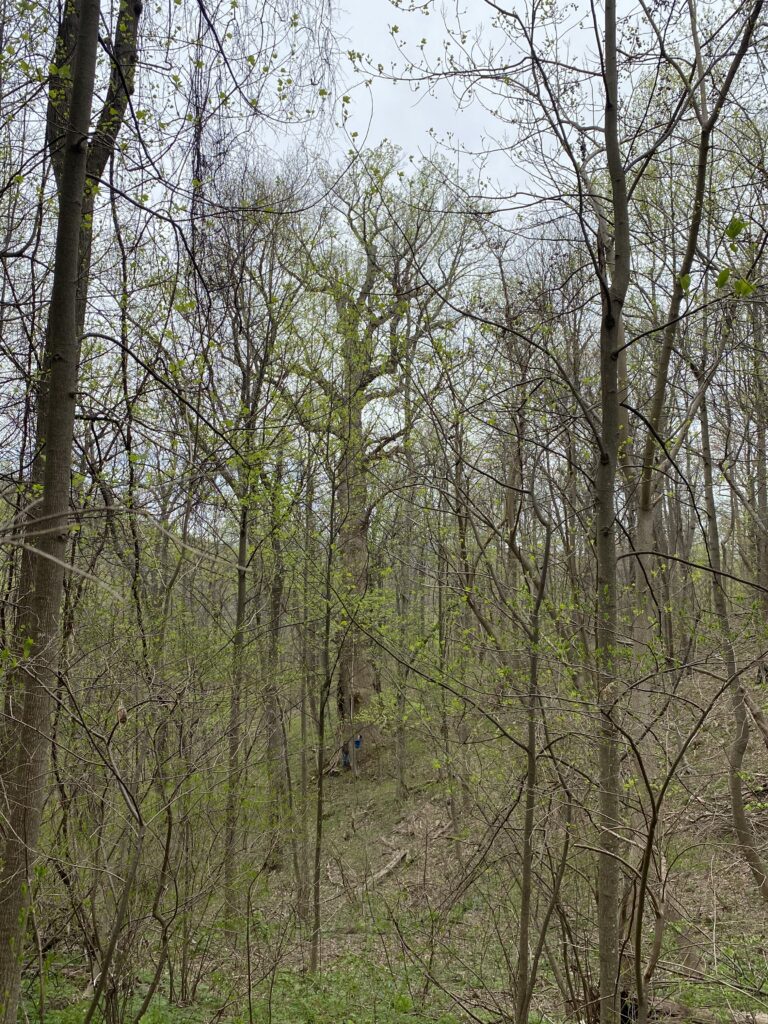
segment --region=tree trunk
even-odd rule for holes
[[[526,753],[527,765],[525,787],[520,918],[516,988],[516,1021],[527,1022],[535,979],[535,968],[531,972],[531,931],[534,909],[534,880],[533,871],[535,812],[538,793],[538,721],[540,714],[539,665],[540,613],[546,587],[550,553],[551,531],[548,527],[541,572],[530,624],[528,691],[524,701],[526,712]]]
[[[249,511],[247,499],[243,499],[240,516],[240,526],[238,550],[236,614],[234,631],[228,738],[228,761],[224,848],[224,908],[225,926],[234,946],[237,932],[236,925],[239,907],[237,888],[238,856],[238,828],[240,804],[240,778],[241,708],[244,662],[244,648],[247,601],[247,570],[249,538]]]
[[[322,685],[318,701],[316,779],[315,827],[312,872],[312,929],[310,955],[310,972],[319,971],[321,960],[321,917],[322,913],[321,896],[325,763],[325,733],[328,705],[331,694],[333,671],[331,655],[331,632],[332,612],[331,599],[333,590],[332,569],[335,526],[335,511],[334,490],[332,486],[328,545],[325,563],[323,632],[321,657],[322,669]]]
[[[765,376],[765,370],[759,364],[754,367],[757,386],[756,417],[756,503],[759,521],[755,531],[758,567],[758,582],[761,588],[760,599],[763,618],[768,622],[768,467],[766,461],[768,457],[768,413]],[[763,351],[763,311],[761,303],[755,302],[751,310],[752,326],[755,350],[758,354]],[[762,675],[766,678],[766,668],[763,664]]]
[[[364,446],[361,403],[353,399],[349,412],[348,432],[340,467],[339,506],[339,552],[344,579],[343,586],[345,597],[347,623],[341,641],[339,660],[338,706],[342,727],[343,761],[354,770],[363,747],[357,748],[354,739],[364,731],[360,715],[378,686],[369,640],[359,623],[363,615],[363,602],[369,586],[368,557],[368,493]],[[372,739],[370,730],[366,730],[365,744],[370,745]]]
[[[26,542],[37,547],[34,556],[25,559],[19,588],[22,604],[15,641],[20,660],[16,684],[23,700],[16,740],[12,773],[7,784],[8,806],[0,882],[0,1020],[5,1024],[16,1024],[23,946],[26,929],[31,871],[39,835],[48,762],[51,698],[58,651],[58,631],[64,584],[64,567],[80,342],[77,319],[78,269],[88,150],[87,143],[94,89],[100,8],[98,0],[82,0],[73,65],[70,110],[62,158],[54,272],[46,340],[43,384],[41,388],[34,479],[42,484],[42,501],[31,513],[25,532]]]
[[[267,728],[267,765],[269,796],[269,849],[267,865],[270,870],[279,870],[283,860],[283,840],[281,830],[286,794],[288,763],[288,751],[284,750],[282,713],[277,685],[280,669],[279,660],[283,594],[284,588],[284,564],[281,533],[282,526],[279,510],[279,497],[282,484],[282,467],[278,464],[272,484],[271,532],[272,578],[270,588],[270,622],[267,652],[267,676],[265,680],[265,705]]]
[[[613,221],[613,270],[609,284],[607,261],[603,258],[601,270],[602,312],[600,343],[601,422],[598,464],[595,478],[597,579],[596,657],[599,723],[598,739],[599,761],[599,816],[598,909],[600,1024],[616,1024],[618,1017],[617,987],[620,963],[619,910],[620,867],[619,863],[621,784],[617,704],[619,699],[616,650],[619,629],[615,519],[616,476],[621,440],[621,426],[618,357],[621,346],[623,307],[629,284],[630,266],[630,242],[626,180],[619,140],[616,11],[615,0],[607,0],[605,7],[605,147],[610,178]]]

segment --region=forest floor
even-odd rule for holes
[[[194,1006],[172,1006],[161,991],[142,1024],[457,1024],[512,1020],[512,942],[516,894],[503,889],[504,862],[510,851],[483,847],[488,823],[463,811],[461,829],[456,836],[445,784],[432,764],[412,765],[409,801],[399,802],[384,756],[363,765],[357,775],[347,772],[327,778],[322,902],[323,930],[321,973],[308,974],[309,944],[295,928],[293,875],[288,858],[283,869],[268,876],[255,898],[249,937],[251,1000],[246,999],[248,969],[241,954],[234,970],[212,960],[199,986]],[[709,803],[677,816],[673,827],[681,833],[675,868],[674,916],[657,976],[654,999],[680,1021],[684,1005],[692,1008],[687,1019],[704,1024],[730,1021],[748,1024],[749,1015],[768,1013],[768,930],[749,875],[734,847],[717,783]],[[40,1017],[38,983],[27,985],[23,1020],[33,1024],[82,1024],[87,1006],[82,979],[65,978],[52,962],[46,973],[46,1009]],[[562,1021],[566,1013],[555,980],[542,968],[531,1018]],[[138,977],[135,992],[123,996],[124,1021],[132,1022],[147,978]]]

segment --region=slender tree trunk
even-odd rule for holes
[[[403,657],[403,663],[398,667],[396,703],[396,732],[395,737],[396,755],[397,799],[403,803],[408,797],[407,772],[406,698],[406,692],[409,670],[406,657]],[[410,594],[407,569],[401,564],[397,586],[396,601],[396,610],[400,627],[400,647],[403,652],[408,652],[408,632],[410,625],[409,615],[410,603]]]
[[[267,766],[269,793],[269,841],[268,866],[270,870],[277,870],[283,865],[283,841],[280,833],[286,796],[287,751],[283,749],[283,724],[277,682],[279,671],[280,634],[284,585],[284,564],[281,534],[282,525],[279,512],[279,497],[282,480],[282,467],[278,464],[272,484],[271,534],[272,576],[269,594],[270,608],[270,622],[267,651],[267,673],[264,692],[267,729]]]
[[[766,372],[764,366],[758,365],[754,367],[757,384],[756,420],[756,503],[759,521],[755,533],[758,561],[758,582],[761,586],[760,601],[764,621],[768,622],[768,425],[768,395],[766,391]],[[763,304],[755,301],[751,313],[755,351],[760,354],[763,350]],[[764,678],[768,673],[764,664],[761,672]]]
[[[307,923],[310,918],[310,877],[308,815],[309,807],[309,723],[310,715],[317,705],[316,699],[312,700],[317,682],[317,658],[316,643],[319,633],[314,622],[315,607],[310,598],[310,567],[315,557],[314,532],[314,466],[310,457],[307,462],[306,475],[306,511],[304,523],[304,562],[302,584],[302,603],[304,627],[302,631],[302,664],[300,690],[300,730],[301,740],[299,820],[301,860],[301,882],[297,896],[297,907],[300,920]]]
[[[17,682],[23,701],[15,748],[15,764],[7,784],[8,806],[0,882],[0,1020],[5,1024],[16,1024],[22,954],[27,921],[29,882],[39,834],[50,743],[50,695],[53,690],[58,650],[58,630],[63,593],[71,462],[80,346],[77,319],[78,270],[90,123],[94,86],[100,9],[98,0],[82,0],[72,71],[72,93],[62,163],[53,283],[46,340],[43,384],[40,399],[35,477],[42,485],[42,501],[31,516],[26,529],[27,542],[36,546],[36,555],[23,561],[26,572],[19,587],[23,608],[18,623],[16,645],[21,659]]]
[[[325,757],[325,733],[328,705],[331,694],[333,674],[333,665],[331,659],[331,633],[332,611],[331,606],[333,555],[335,528],[335,506],[334,497],[335,489],[332,485],[329,533],[325,567],[324,598],[325,603],[322,648],[322,687],[318,703],[317,736],[315,828],[313,858],[312,891],[312,930],[310,954],[310,972],[319,971],[321,959],[321,898]]]
[[[620,965],[619,917],[621,793],[619,736],[616,717],[619,695],[616,645],[619,631],[615,513],[616,479],[621,440],[620,390],[618,358],[623,336],[622,319],[630,272],[630,243],[627,189],[619,136],[616,7],[615,0],[607,0],[605,7],[605,146],[610,177],[613,220],[613,270],[609,284],[604,240],[602,267],[602,315],[600,337],[600,367],[601,421],[598,464],[595,478],[597,579],[596,659],[598,696],[599,810],[598,912],[600,1024],[616,1024],[618,1017],[617,989]]]
[[[534,894],[533,875],[535,813],[538,783],[538,762],[537,729],[540,710],[539,673],[540,612],[546,587],[549,562],[551,533],[548,529],[542,567],[531,620],[529,643],[529,664],[528,693],[525,698],[526,716],[526,749],[527,765],[525,786],[520,919],[517,972],[516,999],[516,1021],[527,1022],[535,978],[531,976],[531,932]]]
[[[407,470],[407,485],[403,492],[404,516],[400,531],[399,558],[396,581],[396,608],[400,631],[399,643],[403,656],[397,677],[396,744],[397,797],[403,803],[408,797],[407,771],[408,761],[406,716],[407,712],[407,688],[412,656],[406,655],[410,647],[411,633],[414,628],[412,605],[413,601],[413,564],[414,560],[413,521],[415,513],[415,492],[416,476],[411,450],[411,442],[414,415],[413,404],[412,362],[410,358],[406,360],[404,378],[404,422],[403,441]]]
[[[238,829],[241,792],[240,750],[241,744],[241,709],[244,661],[244,649],[247,603],[247,569],[249,538],[249,507],[246,499],[241,506],[238,552],[236,614],[234,631],[228,738],[227,794],[226,798],[224,852],[224,908],[225,926],[234,945],[237,933],[236,924],[239,908],[237,888],[238,860]]]
[[[456,776],[455,759],[451,734],[445,690],[441,687],[439,695],[441,734],[445,759],[444,776],[447,783],[448,799],[450,810],[452,834],[457,863],[463,867],[463,856],[460,832],[461,826],[459,802],[459,783]],[[448,640],[446,598],[447,590],[447,561],[442,538],[445,524],[445,514],[441,507],[438,522],[437,616],[438,650],[438,678],[442,680],[447,670]]]
[[[604,313],[601,335],[602,447],[596,478],[597,513],[596,517],[597,583],[597,658],[599,725],[598,742],[599,751],[600,833],[598,912],[600,967],[600,1024],[614,1024],[617,1018],[616,992],[619,968],[619,858],[620,792],[619,734],[616,721],[618,696],[616,658],[616,647],[618,628],[616,549],[614,528],[615,472],[618,451],[616,362],[612,358],[614,334],[610,324],[611,309]]]

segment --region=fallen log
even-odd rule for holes
[[[361,895],[373,888],[392,873],[400,866],[408,861],[409,855],[407,849],[402,849],[397,851],[389,861],[378,871],[367,879],[358,889],[357,894]]]

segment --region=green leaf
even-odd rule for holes
[[[718,275],[715,283],[717,288],[723,288],[727,283],[730,277],[731,273],[730,268],[723,268]]]
[[[755,285],[746,279],[742,278],[735,281],[733,288],[736,295],[743,298],[750,296],[755,291]]]
[[[743,230],[746,226],[746,222],[737,215],[733,217],[726,229],[726,234],[729,239],[734,240]]]
[[[683,291],[687,294],[690,287],[691,281],[691,277],[690,273],[679,276],[679,283]]]

